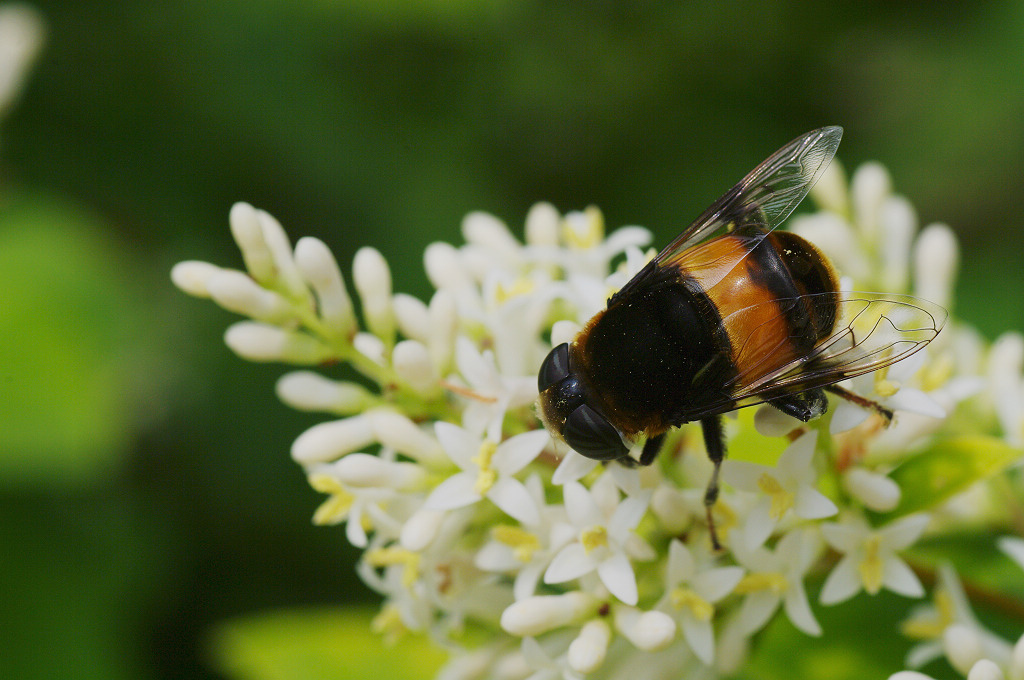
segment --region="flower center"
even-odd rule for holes
[[[318,508],[314,513],[313,522],[318,525],[334,524],[342,521],[347,518],[355,500],[355,496],[341,486],[337,480],[327,475],[315,474],[310,477],[309,483],[316,491],[331,495]]]
[[[371,623],[371,629],[374,633],[381,634],[390,642],[396,642],[407,630],[402,620],[398,607],[392,604],[389,604],[384,606],[378,614],[373,619]]]
[[[904,635],[913,639],[930,640],[941,638],[945,630],[954,621],[954,614],[952,601],[948,593],[943,590],[938,590],[934,598],[936,609],[934,615],[905,621],[901,626],[901,631]]]
[[[524,277],[518,277],[512,284],[507,286],[499,281],[495,289],[495,301],[499,306],[518,296],[525,295],[533,292],[535,286],[532,281]]]
[[[492,528],[491,533],[493,539],[512,548],[515,556],[520,562],[529,563],[540,548],[540,542],[536,535],[519,527],[508,525],[499,525]]]
[[[788,581],[782,573],[776,572],[758,572],[745,575],[733,591],[739,594],[746,594],[763,591],[769,591],[776,595],[780,595],[786,592],[789,587]]]
[[[588,554],[599,547],[606,546],[608,542],[607,537],[607,529],[603,526],[595,526],[582,530],[580,538],[581,543]]]
[[[497,479],[497,472],[491,468],[492,459],[498,446],[494,443],[489,441],[484,441],[481,445],[478,454],[470,460],[480,468],[474,489],[477,493],[482,496],[486,494],[492,487]]]
[[[883,562],[880,547],[880,540],[879,536],[871,535],[864,541],[864,558],[858,567],[862,583],[867,593],[874,595],[878,593],[881,588],[883,576]]]
[[[570,249],[579,250],[588,250],[597,246],[603,240],[604,232],[603,218],[597,208],[590,206],[583,212],[568,213],[563,221],[563,238]]]
[[[686,587],[677,587],[671,591],[670,597],[672,605],[677,609],[687,608],[698,621],[708,621],[712,618],[715,608],[711,603],[704,599],[691,589]]]
[[[390,548],[378,548],[367,551],[365,555],[366,562],[374,567],[402,566],[402,586],[409,587],[417,580],[419,573],[420,555],[411,551],[401,548],[388,547]]]
[[[877,394],[882,397],[890,397],[897,393],[901,386],[899,382],[891,381],[887,378],[888,371],[888,367],[884,367],[876,372],[874,376],[874,389]]]
[[[760,490],[769,496],[771,500],[770,514],[776,520],[781,519],[785,512],[793,506],[794,500],[794,494],[786,490],[778,480],[777,478],[767,473],[763,473],[758,480],[758,486]]]

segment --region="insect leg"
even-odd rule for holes
[[[863,408],[872,410],[881,415],[887,426],[893,418],[893,411],[879,403],[856,394],[836,385],[830,385],[822,388]]]
[[[714,523],[712,513],[713,507],[717,500],[719,492],[719,476],[721,465],[725,455],[724,434],[721,416],[715,416],[700,420],[707,454],[714,466],[711,478],[707,487],[704,500],[706,511],[707,522],[713,547],[716,551],[721,549]]]
[[[785,396],[769,400],[768,403],[782,412],[801,421],[806,422],[823,414],[827,409],[828,403],[827,398],[822,389],[818,388],[799,393]]]
[[[652,464],[659,452],[663,443],[665,436],[665,432],[650,438],[645,442],[643,450],[639,459],[639,464],[645,466]]]

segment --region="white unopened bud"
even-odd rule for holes
[[[363,247],[356,253],[353,266],[353,279],[363,305],[363,313],[367,328],[389,346],[394,342],[395,322],[392,306],[392,284],[391,273],[386,261],[379,251],[370,247]]]
[[[272,254],[265,240],[257,210],[248,203],[240,202],[232,206],[229,217],[231,232],[240,250],[247,269],[250,274],[256,281],[271,286],[276,280],[277,273]]]
[[[387,409],[380,409],[368,413],[375,437],[382,444],[427,465],[441,465],[448,459],[437,440],[404,415]]]
[[[772,406],[764,405],[755,411],[754,422],[755,430],[760,434],[767,437],[782,437],[802,425],[800,421]]]
[[[841,215],[847,215],[849,210],[847,190],[847,182],[845,170],[841,163],[838,159],[833,159],[810,190],[811,196],[820,208]]]
[[[960,673],[966,676],[974,664],[983,657],[983,649],[981,639],[974,629],[963,624],[953,623],[944,630],[942,638],[943,649],[948,662]]]
[[[414,489],[426,479],[426,471],[416,463],[389,461],[370,454],[360,453],[351,453],[332,465],[334,473],[341,482],[355,488],[389,488],[401,490]]]
[[[197,261],[184,261],[176,264],[171,271],[171,278],[174,285],[187,294],[201,298],[210,298],[210,293],[208,287],[208,283],[213,276],[223,271],[223,269],[207,262]]]
[[[450,367],[454,355],[455,341],[459,325],[459,320],[456,301],[451,293],[445,290],[440,290],[435,293],[430,302],[429,310],[430,326],[429,330],[428,349],[435,369],[439,374],[444,375]]]
[[[354,314],[352,301],[347,291],[339,266],[328,246],[320,240],[312,237],[304,237],[297,242],[294,253],[296,266],[304,279],[314,291],[317,298],[319,315],[328,330],[341,337],[349,337],[355,332],[357,324]]]
[[[442,522],[447,514],[444,510],[421,508],[414,513],[402,526],[399,542],[403,548],[415,552],[421,552],[432,542],[439,532]]]
[[[959,261],[959,250],[955,234],[946,224],[936,223],[928,226],[921,232],[915,244],[913,256],[914,262],[914,290],[917,295],[945,307],[950,304]]]
[[[913,207],[909,201],[902,197],[891,196],[884,201],[880,209],[879,218],[879,232],[882,240],[880,252],[883,261],[882,284],[885,290],[906,290],[908,283],[908,265],[913,237],[917,227],[917,218]]]
[[[427,305],[416,297],[402,293],[394,294],[392,303],[398,329],[405,337],[427,343],[430,331],[430,318]]]
[[[19,3],[12,3],[0,7],[0,112],[5,112],[19,93],[30,65],[35,58],[43,42],[46,31],[45,23],[40,13],[30,6]]]
[[[517,258],[520,246],[505,224],[494,216],[486,212],[476,211],[465,216],[462,223],[462,233],[467,243],[479,246],[486,250],[506,258]]]
[[[560,595],[534,596],[518,601],[507,607],[501,615],[500,624],[505,631],[513,635],[522,637],[539,635],[551,630],[575,623],[585,617],[592,616],[601,602],[594,596],[580,591],[573,591]]]
[[[655,651],[664,648],[670,644],[676,633],[676,625],[673,619],[663,612],[654,610],[644,612],[631,607],[617,607],[614,618],[616,629],[633,644],[639,649],[646,651]]]
[[[877,242],[879,212],[883,202],[891,193],[892,189],[890,177],[887,170],[881,164],[874,162],[863,163],[855,172],[851,182],[851,191],[852,209],[855,223],[859,226],[865,236],[873,242]]]
[[[966,680],[1005,680],[1005,676],[1000,667],[993,661],[989,659],[979,659],[971,668],[967,675]]]
[[[1010,680],[1024,680],[1024,635],[1022,635],[1015,644],[1011,652],[1011,656],[1009,664],[1009,676]]]
[[[448,243],[436,242],[427,246],[424,255],[424,264],[428,278],[434,287],[438,289],[462,289],[473,284],[464,266],[457,249]]]
[[[291,448],[291,455],[296,462],[306,465],[321,462],[331,461],[365,447],[375,441],[372,426],[367,415],[358,415],[349,418],[317,424],[305,431],[296,439]]]
[[[224,309],[262,321],[273,323],[280,323],[293,316],[291,305],[277,293],[263,288],[249,276],[236,270],[225,269],[211,276],[207,283],[207,288],[212,299]]]
[[[899,503],[901,496],[901,490],[898,484],[887,476],[858,467],[852,467],[843,475],[843,487],[853,497],[860,501],[866,507],[877,512],[887,512],[894,509]]]
[[[385,364],[385,359],[386,347],[383,340],[377,336],[370,333],[360,332],[355,335],[352,340],[353,347],[360,353],[374,362],[381,365]]]
[[[393,352],[392,360],[394,368],[401,378],[407,382],[413,389],[421,393],[426,393],[437,388],[438,384],[438,378],[434,371],[427,347],[417,340],[404,340],[396,345]]]
[[[239,356],[250,361],[261,362],[277,361],[299,365],[314,365],[322,363],[332,357],[332,350],[310,335],[301,332],[288,330],[258,322],[244,321],[231,325],[225,333],[225,343]]]
[[[278,285],[292,298],[306,303],[311,302],[309,289],[299,272],[294,260],[291,244],[285,231],[279,222],[267,212],[257,209],[256,216],[261,228],[266,245],[270,252],[276,272]]]
[[[308,411],[318,411],[341,414],[351,414],[361,412],[374,402],[375,398],[364,386],[351,382],[332,380],[312,371],[296,371],[284,375],[277,382],[276,391],[279,398],[288,405],[299,410]]]
[[[905,671],[900,671],[889,676],[887,680],[934,680],[934,678],[918,671],[904,670]]]
[[[570,343],[573,341],[580,329],[579,324],[570,320],[559,320],[554,323],[552,327],[551,336],[552,345],[557,346],[563,343]]]
[[[570,667],[577,672],[586,674],[596,671],[604,663],[611,638],[611,629],[604,619],[593,619],[585,624],[578,635],[569,646],[567,653],[567,661]]]
[[[549,246],[554,247],[558,245],[559,228],[561,217],[558,211],[551,203],[541,202],[533,205],[527,215],[525,225],[525,239],[528,244],[534,246]]]
[[[679,535],[688,528],[693,520],[691,506],[680,488],[667,484],[660,484],[652,493],[650,510],[662,525],[668,535]]]

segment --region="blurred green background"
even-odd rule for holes
[[[314,234],[331,245],[346,271],[358,246],[376,245],[392,263],[396,290],[428,295],[420,254],[434,240],[458,241],[461,216],[481,208],[506,219],[518,234],[529,205],[547,199],[564,211],[599,204],[610,226],[645,224],[662,244],[755,164],[797,134],[828,123],[846,126],[840,158],[848,169],[873,158],[888,165],[898,191],[915,203],[921,222],[948,221],[962,239],[963,261],[956,312],[990,337],[1024,325],[1024,190],[1024,4],[1018,2],[936,3],[838,2],[647,3],[432,0],[370,3],[353,0],[51,1],[34,2],[47,24],[47,41],[18,104],[0,124],[0,350],[0,539],[4,577],[0,592],[0,678],[221,678],[209,652],[210,628],[227,619],[281,608],[374,602],[356,578],[342,529],[310,526],[318,499],[288,454],[291,441],[318,417],[292,412],[277,401],[272,388],[283,367],[248,365],[220,342],[231,315],[173,290],[167,272],[182,258],[240,266],[226,223],[230,205],[243,199],[274,214],[294,238]]]

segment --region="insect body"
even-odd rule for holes
[[[829,126],[801,136],[771,156],[709,208],[608,301],[607,308],[593,317],[574,340],[555,347],[542,364],[538,378],[541,414],[546,426],[583,456],[627,462],[633,442],[646,437],[639,464],[652,463],[667,429],[700,420],[714,472],[705,496],[712,541],[718,546],[710,511],[718,495],[718,471],[725,454],[721,414],[764,401],[805,422],[828,409],[824,389],[891,416],[883,407],[835,386],[836,382],[885,367],[917,351],[937,335],[946,314],[938,306],[906,296],[840,292],[837,277],[829,261],[812,244],[792,233],[774,231],[804,197],[833,157],[843,129]]]

